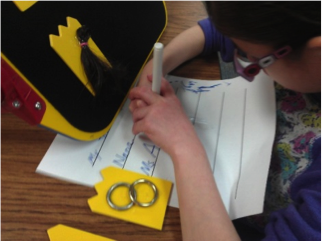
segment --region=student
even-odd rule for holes
[[[254,239],[273,240],[321,240],[321,110],[320,106],[321,76],[321,2],[279,2],[241,2],[219,1],[205,3],[210,17],[201,21],[195,26],[183,32],[176,37],[165,47],[163,57],[163,74],[166,75],[182,63],[200,54],[206,55],[219,51],[225,61],[236,61],[236,71],[250,81],[256,73],[262,70],[276,81],[277,128],[265,199],[265,206],[263,214],[241,219],[249,227],[238,232],[229,217],[222,202],[204,149],[171,86],[165,79],[162,80],[161,95],[151,92],[152,60],[144,67],[138,87],[132,89],[129,96],[131,100],[130,109],[133,116],[133,134],[143,132],[157,145],[170,155],[174,166],[179,203],[183,240],[227,240],[252,239],[253,234],[260,235]],[[239,66],[238,58],[252,62],[248,67]],[[245,238],[242,231],[247,231]]]

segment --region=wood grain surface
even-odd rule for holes
[[[1,240],[49,240],[46,230],[58,224],[63,224],[116,240],[182,240],[179,213],[177,208],[168,207],[166,212],[163,229],[159,231],[98,214],[92,213],[87,203],[87,199],[96,195],[95,189],[62,181],[35,173],[36,168],[52,142],[56,134],[44,128],[30,125],[10,113],[4,113],[1,117],[1,224]],[[166,2],[168,14],[168,25],[160,41],[166,45],[171,39],[184,30],[196,24],[207,15],[202,2],[183,1],[175,2]],[[219,70],[217,57],[205,58],[199,57],[184,64],[171,73],[180,76],[203,79],[219,79]]]

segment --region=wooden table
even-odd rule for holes
[[[56,134],[38,126],[31,126],[9,112],[1,116],[1,145],[2,159],[1,164],[2,168],[1,181],[1,240],[49,240],[46,230],[58,224],[62,224],[117,240],[182,240],[179,213],[177,208],[168,207],[166,212],[163,229],[160,231],[101,215],[92,213],[87,203],[87,199],[96,195],[95,189],[62,181],[35,173],[36,168],[52,142]],[[171,39],[184,30],[196,24],[200,20],[207,16],[202,2],[181,2],[166,2],[168,13],[168,25],[160,41],[166,45]],[[220,79],[218,60],[214,58],[197,58],[184,64],[171,73],[180,76],[203,79]]]

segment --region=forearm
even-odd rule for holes
[[[186,61],[191,59],[202,53],[204,46],[205,40],[203,32],[199,25],[196,25],[184,31],[177,36],[171,40],[169,44],[165,46],[163,54],[163,75],[167,74]],[[151,59],[146,65],[143,70],[141,76],[141,80],[145,80],[147,75],[152,74],[153,66],[153,60]]]
[[[213,176],[205,150],[192,124],[186,114],[170,83],[163,79],[161,85],[161,95],[156,94],[149,87],[145,86],[137,87],[131,90],[129,97],[132,101],[138,99],[147,105],[139,105],[131,107],[133,122],[132,133],[137,134],[143,132],[152,140],[155,145],[159,147],[170,156],[173,162],[176,180],[181,219],[183,238],[186,240],[235,240],[239,239],[237,234],[223,204]]]
[[[238,235],[226,211],[215,183],[211,169],[205,152],[201,144],[196,143],[195,147],[191,148],[185,148],[186,152],[178,152],[178,154],[172,156],[175,172],[177,190],[178,194],[183,240],[240,240]]]
[[[193,58],[202,53],[204,46],[205,41],[203,32],[199,25],[196,25],[186,30],[181,33],[168,44],[165,48],[163,62],[163,72],[165,76],[167,74],[184,62]]]

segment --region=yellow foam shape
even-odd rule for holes
[[[81,61],[81,52],[82,48],[81,48],[78,40],[76,34],[77,29],[81,27],[81,25],[77,19],[71,17],[67,17],[67,27],[60,25],[58,27],[59,32],[59,36],[53,34],[49,35],[50,44],[51,46],[78,78],[91,93],[95,96],[95,93],[91,85],[88,81],[83,68]],[[105,61],[111,66],[111,65],[103,54],[92,39],[91,37],[88,41],[88,46],[94,54],[100,58]]]
[[[172,186],[172,182],[162,179],[148,176],[138,173],[114,167],[109,167],[101,171],[103,177],[103,181],[94,185],[98,195],[95,196],[88,199],[88,203],[93,213],[94,212],[141,225],[160,230],[162,229],[165,213],[169,198]],[[146,179],[154,183],[157,188],[159,196],[155,203],[149,207],[140,207],[137,205],[133,205],[130,209],[122,211],[115,210],[108,205],[106,197],[109,188],[116,183],[121,182],[126,182],[130,184],[141,178]],[[112,198],[113,202],[119,206],[124,206],[129,200],[129,195],[125,190],[120,187],[114,190]],[[136,188],[139,203],[140,202],[148,202],[151,197],[154,197],[153,190],[146,186]]]
[[[15,5],[19,8],[19,10],[23,12],[28,9],[38,1],[13,1]]]
[[[114,240],[101,236],[97,235],[84,231],[64,225],[60,224],[59,224],[55,226],[47,230],[47,231],[50,241],[114,241]]]

